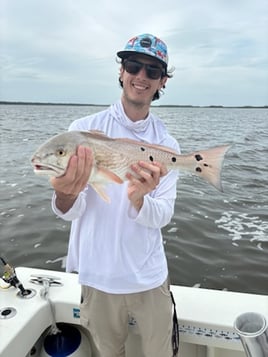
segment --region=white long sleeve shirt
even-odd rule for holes
[[[107,185],[107,191],[112,203],[105,203],[90,186],[80,193],[74,204],[69,211],[64,214],[55,206],[55,194],[52,199],[52,207],[55,213],[64,220],[72,221],[67,259],[67,271],[77,271],[79,275],[79,284],[87,285],[108,293],[132,293],[144,291],[158,287],[164,282],[168,274],[167,263],[162,240],[161,228],[169,223],[174,212],[174,204],[176,197],[176,183],[178,176],[178,172],[172,171],[161,179],[160,183],[156,189],[144,197],[144,204],[138,213],[127,198],[127,182],[119,185],[112,183]],[[144,120],[133,122],[125,115],[121,100],[104,111],[74,121],[68,130],[99,130],[111,137],[125,137],[149,143],[164,145],[179,151],[179,145],[168,133],[162,121],[152,113]]]

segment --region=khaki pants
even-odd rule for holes
[[[108,294],[87,286],[82,286],[82,290],[81,311],[80,316],[82,325],[88,329],[99,357],[125,357],[125,344],[128,334],[129,323],[134,325],[135,329],[141,338],[141,349],[145,357],[172,357],[172,345],[171,341],[172,331],[172,303],[167,280],[162,286],[145,292],[129,294]]]

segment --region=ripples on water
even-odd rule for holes
[[[172,283],[200,287],[268,294],[268,169],[267,165],[268,149],[268,109],[188,108],[152,108],[167,124],[170,132],[180,143],[183,153],[227,143],[234,143],[226,157],[222,177],[224,193],[220,193],[200,179],[182,174],[177,187],[178,193],[174,216],[170,224],[163,229],[164,242],[170,268]],[[60,270],[64,269],[68,240],[69,224],[54,216],[50,208],[50,200],[52,191],[46,178],[34,176],[28,159],[39,144],[51,136],[65,130],[74,119],[104,109],[99,107],[3,105],[0,109],[0,120],[1,150],[0,163],[1,167],[0,188],[1,199],[0,204],[0,253],[16,266],[20,265]]]

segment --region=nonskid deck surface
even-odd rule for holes
[[[29,292],[28,296],[22,297],[14,287],[0,289],[0,357],[22,357],[29,356],[29,352],[39,340],[36,352],[42,344],[39,337],[52,325],[51,308],[47,299],[48,295],[55,311],[55,322],[70,324],[76,326],[83,331],[80,325],[79,313],[80,293],[80,287],[77,281],[77,275],[73,274],[47,270],[20,267],[16,269],[17,276]],[[239,337],[234,330],[234,322],[237,317],[245,312],[253,311],[268,317],[268,296],[238,293],[177,286],[171,286],[176,303],[180,328],[180,357],[244,357],[245,353]],[[128,357],[137,357],[137,351],[139,343],[139,337],[135,332],[135,326],[129,326],[130,334],[126,348]],[[42,282],[42,276],[49,277],[50,285],[47,296],[44,297],[44,286]],[[31,356],[40,356],[32,353]]]

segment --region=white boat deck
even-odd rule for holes
[[[234,331],[233,325],[236,318],[243,313],[251,311],[256,312],[268,317],[268,296],[255,295],[177,286],[172,286],[172,291],[175,297],[180,327],[180,357],[244,357],[245,355],[240,339]],[[39,295],[43,287],[30,282],[31,275],[47,275],[59,278],[63,285],[59,287],[50,287],[49,296],[55,308],[56,314],[56,321],[79,325],[79,314],[80,288],[77,282],[77,275],[53,271],[20,267],[16,269],[17,276],[26,289],[33,289],[37,293],[31,298],[20,298],[16,288],[0,289],[0,312],[1,316],[0,323],[0,357],[22,357],[29,356],[29,351],[43,333],[51,324],[51,316],[49,304]],[[135,355],[132,351],[137,342],[138,336],[129,337],[127,348],[127,356],[139,357],[135,348]],[[16,309],[16,315],[11,318],[5,318],[7,311],[12,308]]]

